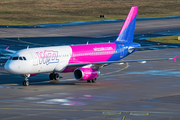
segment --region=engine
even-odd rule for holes
[[[74,72],[74,77],[78,80],[90,80],[94,79],[100,75],[100,71],[96,70],[97,69],[87,68],[77,68]]]

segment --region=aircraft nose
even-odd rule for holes
[[[14,64],[8,61],[7,61],[4,67],[6,71],[7,71],[11,73],[15,73],[15,69],[14,71],[15,65]]]

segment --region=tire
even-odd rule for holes
[[[91,80],[93,82],[91,83],[96,83],[96,78]]]
[[[26,82],[26,86],[29,86],[29,82],[27,80]]]
[[[52,72],[49,76],[49,79],[51,80],[55,79],[53,78],[54,74]]]
[[[25,84],[26,81],[23,81],[23,86],[26,86],[26,82]]]
[[[29,86],[29,82],[27,81],[23,81],[23,86]]]
[[[59,74],[57,73],[55,74],[54,75],[54,80],[59,80]]]
[[[88,83],[92,82],[90,81],[92,80],[87,80]]]

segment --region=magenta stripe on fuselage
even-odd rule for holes
[[[76,45],[69,46],[72,48],[72,55],[69,61],[69,63],[87,63],[100,62],[104,62],[106,61],[115,53],[116,49],[116,43],[100,43],[96,44]]]
[[[124,30],[124,29],[128,28],[127,27],[132,21],[137,14],[138,8],[139,7],[132,7],[126,19],[124,24],[123,25],[123,26],[120,31],[118,35],[119,36]]]

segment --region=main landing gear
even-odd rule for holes
[[[54,73],[54,72],[50,74],[49,77],[50,80],[59,80],[59,74],[58,73]]]
[[[23,86],[29,86],[29,82],[28,79],[30,76],[30,74],[26,74],[25,76],[24,74],[25,80],[24,82],[23,80]]]
[[[88,83],[92,83],[90,82],[95,83],[96,83],[96,79],[97,81],[96,77],[95,79],[89,80],[87,80]]]

